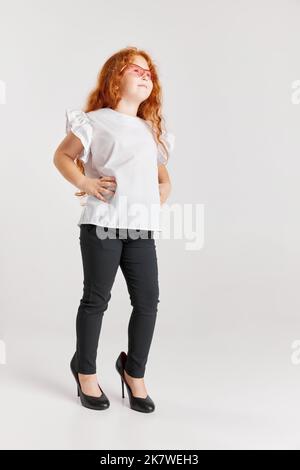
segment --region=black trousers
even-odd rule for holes
[[[125,369],[131,376],[139,378],[144,377],[145,370],[156,321],[159,299],[158,270],[155,241],[152,231],[146,230],[135,231],[128,229],[114,229],[83,223],[80,227],[80,245],[82,257],[84,278],[83,285],[83,293],[78,310],[76,321],[76,348],[78,363],[78,372],[85,374],[95,374],[97,351],[103,316],[111,297],[111,291],[119,265],[125,278],[132,308],[133,307],[128,326],[128,348]]]

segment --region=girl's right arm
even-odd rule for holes
[[[86,192],[89,195],[93,195],[104,202],[108,202],[105,197],[109,198],[114,195],[116,188],[116,184],[115,177],[107,176],[99,178],[91,178],[83,175],[75,163],[76,157],[81,154],[81,153],[84,148],[81,140],[70,131],[62,141],[57,148],[54,155],[53,162],[56,167],[65,179],[82,191]]]

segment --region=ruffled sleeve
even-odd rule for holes
[[[66,115],[66,134],[70,131],[80,139],[82,143],[84,148],[79,158],[83,163],[87,163],[90,153],[91,145],[93,134],[93,128],[90,119],[86,113],[78,109],[73,109],[67,108],[65,113]]]
[[[171,155],[174,149],[175,145],[175,136],[173,133],[169,132],[163,131],[161,138],[164,142],[165,143],[168,150],[169,156]],[[157,158],[157,162],[161,163],[166,164],[166,158],[164,155],[164,150],[158,150]],[[161,148],[161,145],[158,147]]]

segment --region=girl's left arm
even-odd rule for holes
[[[158,178],[160,197],[160,202],[161,204],[165,203],[171,191],[172,187],[168,171],[165,164],[159,163],[158,164]]]

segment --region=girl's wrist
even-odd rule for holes
[[[81,174],[78,178],[76,182],[75,181],[75,186],[82,191],[85,191],[85,186],[87,178],[85,175]]]
[[[171,189],[171,185],[170,182],[162,182],[164,183],[159,183],[159,188],[161,203],[162,204],[167,200],[170,194]]]
[[[172,187],[170,182],[161,182],[163,183],[159,183],[159,187],[163,189],[163,190],[168,192],[169,194],[170,192]]]

